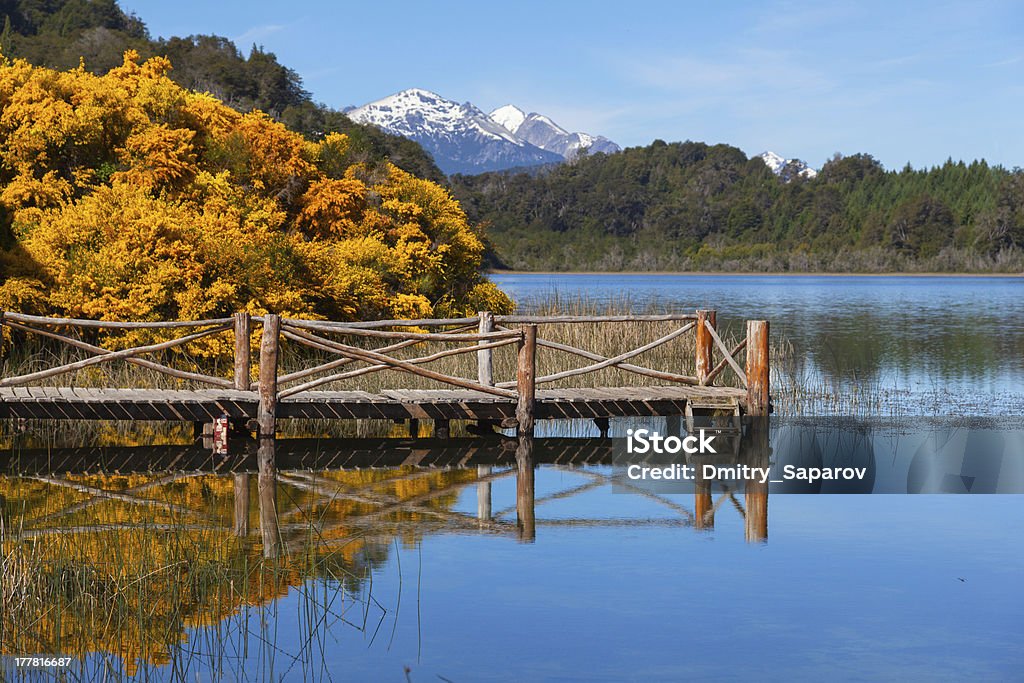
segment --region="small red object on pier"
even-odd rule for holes
[[[226,455],[228,452],[228,437],[229,425],[227,415],[214,419],[213,428],[213,453],[219,455]]]

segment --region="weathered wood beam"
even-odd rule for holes
[[[301,319],[282,319],[286,325],[304,326],[303,323],[315,322],[322,327],[331,327],[332,331],[345,332],[354,329],[370,330],[388,327],[436,327],[459,326],[474,326],[478,325],[478,318],[468,318],[436,319],[399,319],[355,322],[317,321],[309,321]]]
[[[536,537],[535,492],[535,464],[533,456],[533,442],[532,435],[521,434],[516,452],[517,470],[516,478],[517,488],[516,508],[517,516],[517,526],[519,533],[519,539],[524,542],[531,543],[535,541]]]
[[[482,349],[477,352],[478,381],[481,385],[490,386],[494,386],[493,375],[493,362],[492,351],[489,349]],[[494,316],[492,312],[488,311],[482,311],[478,313],[480,334],[488,334],[494,331]]]
[[[640,347],[611,358],[586,366],[544,376],[536,379],[536,384],[547,383],[574,376],[595,372],[610,366],[614,366],[625,360],[633,358],[668,342],[684,334],[694,327],[694,322],[688,324],[660,338]]]
[[[343,380],[394,368],[391,364],[380,363],[353,370],[322,377],[288,389],[281,392],[280,397],[283,398],[297,394],[331,382]],[[478,351],[487,350],[515,343],[515,339],[509,339],[466,347],[443,350],[430,355],[406,360],[403,362],[416,365],[428,363],[443,358]],[[348,354],[347,350],[340,350],[344,345],[333,342],[329,344],[321,344],[325,349],[337,353]],[[302,340],[302,338],[285,328],[284,337],[291,339]],[[348,357],[347,362],[356,362],[360,360]]]
[[[251,315],[245,311],[234,314],[234,388],[246,391],[250,390],[251,386]]]
[[[19,376],[0,379],[0,387],[22,385],[59,375],[80,370],[98,364],[136,357],[142,354],[161,351],[180,346],[205,337],[222,332],[230,328],[226,325],[220,325],[210,329],[165,342],[115,351],[45,370]]]
[[[731,358],[735,359],[736,354],[745,348],[747,344],[747,340],[743,339],[721,360],[709,374],[706,381],[706,385],[711,385],[713,382],[721,373],[728,364],[728,359]]]
[[[716,310],[697,310],[695,351],[696,355],[695,366],[698,381],[702,386],[708,384],[712,365],[713,340],[708,332],[708,328],[714,329],[716,325]]]
[[[233,318],[225,318],[202,320],[180,321],[138,322],[108,321],[64,318],[52,318],[8,312],[5,315],[7,319],[22,323],[60,326],[111,329],[160,329],[194,327],[219,326],[232,324]]]
[[[694,322],[697,317],[693,314],[636,315],[629,314],[627,315],[593,316],[540,316],[518,315],[499,315],[494,317],[496,323],[505,324],[529,324],[576,323],[636,322],[660,322],[689,320]]]
[[[225,379],[202,374],[179,370],[148,359],[133,357],[124,358],[126,362],[171,376],[177,379],[190,380],[215,386],[229,388],[233,386],[232,382]],[[8,325],[13,329],[17,329],[60,341],[74,347],[99,355],[108,355],[115,352],[73,338],[43,330],[37,329],[18,323],[8,321]]]
[[[339,351],[352,358],[359,360],[391,366],[409,373],[462,388],[478,391],[499,396],[512,398],[516,397],[516,393],[508,390],[485,386],[469,380],[435,372],[408,362],[395,359],[379,353],[354,347],[323,339],[302,331],[286,331],[285,336],[290,339],[297,337],[307,340],[321,343],[326,342]],[[522,334],[517,332],[511,338],[518,338]],[[509,338],[504,333],[503,338]]]
[[[519,345],[517,357],[517,394],[518,400],[516,412],[518,435],[533,437],[535,413],[537,326],[533,325],[522,327],[523,337]]]
[[[268,314],[264,318],[260,352],[259,385],[258,435],[261,440],[273,440],[276,434],[276,414],[278,398],[277,382],[280,330],[280,317],[274,314]]]
[[[332,370],[359,361],[346,357],[345,357],[320,365],[284,375],[279,378],[279,384],[283,384]],[[386,353],[408,347],[425,343],[424,340],[412,339],[375,349],[379,353]],[[461,333],[474,327],[459,327],[451,330],[452,334]],[[322,350],[336,354],[340,352],[328,346],[324,346]]]
[[[233,520],[233,529],[236,536],[242,538],[248,536],[250,528],[249,516],[250,498],[250,475],[246,473],[233,474],[233,491],[234,497]]]
[[[770,407],[770,371],[769,348],[769,321],[747,321],[747,339],[746,376],[743,378],[747,387],[747,414],[755,416],[763,416],[768,415]]]
[[[399,332],[368,329],[353,327],[339,327],[335,325],[313,321],[289,321],[286,327],[330,333],[340,333],[355,336],[388,339],[414,339],[422,341],[488,341],[498,339],[516,338],[516,332],[494,332],[486,334],[474,334],[470,333],[462,334]]]
[[[683,384],[695,385],[698,383],[696,377],[660,371],[623,362],[613,364],[616,368],[657,379]],[[537,342],[538,346],[564,352],[591,360],[598,361],[607,361],[608,357],[568,345],[548,340],[538,337]],[[514,386],[514,382],[499,382],[496,386]],[[498,329],[510,329],[504,327],[498,326]]]
[[[732,356],[728,348],[722,340],[715,329],[705,324],[705,328],[711,336],[721,351],[724,355],[724,360],[726,360],[736,373],[745,386],[748,382],[746,374]],[[749,344],[748,346],[748,354],[749,352]],[[749,335],[748,340],[749,343]]]

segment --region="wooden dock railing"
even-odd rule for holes
[[[90,367],[121,361],[147,368],[176,379],[193,381],[216,387],[235,388],[235,382],[219,377],[177,369],[143,357],[150,354],[158,354],[231,329],[239,317],[206,320],[159,322],[124,322],[40,317],[0,311],[0,331],[5,325],[28,336],[36,336],[56,341],[93,354],[90,358],[12,377],[0,377],[0,387],[32,385],[57,376],[76,372]],[[196,330],[163,342],[118,350],[106,349],[73,336],[73,331],[126,330],[184,330]]]
[[[516,403],[515,420],[521,433],[532,433],[536,409],[536,388],[610,368],[641,376],[646,382],[699,388],[712,388],[727,370],[733,372],[745,394],[746,413],[763,416],[769,409],[768,322],[747,321],[746,336],[730,349],[718,333],[716,311],[700,309],[694,313],[657,315],[563,316],[495,315],[487,310],[466,318],[337,322],[283,318],[272,313],[259,317],[240,312],[229,318],[165,322],[120,322],[54,318],[0,312],[0,332],[5,325],[24,337],[35,336],[91,353],[91,357],[0,379],[0,388],[32,386],[91,367],[124,361],[171,377],[218,389],[258,394],[258,432],[265,437],[274,436],[279,403],[346,380],[381,372],[402,372],[459,390]],[[543,330],[552,325],[611,325],[637,322],[678,324],[669,332],[637,347],[610,356],[544,337]],[[170,367],[161,356],[202,339],[230,332],[234,338],[233,374],[230,378]],[[694,375],[639,365],[637,357],[687,336],[694,334]],[[334,357],[316,366],[280,374],[279,359],[281,340]],[[174,338],[118,350],[103,348],[97,341],[101,330],[141,333],[169,332]],[[426,367],[437,360],[467,354],[476,354],[476,377],[463,377]],[[537,376],[537,355],[540,349],[583,361],[578,366]],[[495,379],[494,349],[516,345],[515,378]],[[252,339],[255,325],[262,325],[257,382],[252,383]],[[449,348],[399,359],[396,351],[438,342]],[[737,358],[746,349],[745,366]],[[368,342],[380,342],[380,347],[368,348]]]

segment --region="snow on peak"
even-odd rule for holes
[[[584,147],[590,152],[612,153],[620,151],[619,146],[606,138],[599,136],[592,136],[586,133],[578,132],[571,133],[557,124],[549,117],[536,113],[530,113],[518,126],[515,132],[518,137],[542,149],[556,153],[567,159],[574,159]]]
[[[764,151],[759,156],[769,168],[773,172],[777,174],[783,169],[786,164],[786,159],[776,153],[769,151]]]
[[[396,134],[417,139],[421,136],[451,135],[464,133],[468,130],[487,138],[500,139],[522,147],[522,142],[507,130],[493,121],[471,103],[459,104],[425,89],[411,88],[351,110],[346,114],[355,122],[372,124]]]
[[[526,113],[510,103],[492,111],[489,115],[491,119],[512,133],[515,134],[526,118]]]
[[[797,175],[810,179],[816,177],[817,171],[809,166],[801,160],[797,159],[787,159],[771,151],[766,151],[758,155],[774,174],[781,176],[788,182],[792,177],[793,170],[795,170]]]
[[[424,105],[432,105],[445,99],[430,91],[418,88],[410,88],[365,105],[367,107],[375,106],[379,107],[384,106],[389,106],[406,109]]]
[[[570,133],[561,127],[548,117],[537,113],[531,113],[527,118],[531,120],[539,122],[548,126],[552,129],[554,133],[561,135],[567,135]]]
[[[511,104],[496,109],[488,115],[469,102],[461,104],[424,89],[412,88],[346,111],[347,116],[358,123],[374,125],[388,132],[415,140],[431,153],[444,173],[470,173],[555,163],[574,158],[582,147],[594,152],[613,153],[619,151],[619,146],[605,138],[581,133],[569,133],[547,117],[536,113],[528,114]]]

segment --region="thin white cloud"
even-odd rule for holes
[[[750,28],[750,33],[771,35],[790,34],[821,29],[827,26],[841,22],[848,22],[858,11],[856,4],[832,3],[807,3],[787,1],[771,4],[763,10]]]
[[[241,48],[245,48],[249,43],[258,43],[259,41],[284,29],[286,26],[282,24],[267,24],[258,26],[252,27],[236,37],[232,38],[232,41]]]
[[[911,64],[920,63],[924,58],[923,54],[918,53],[904,56],[888,58],[875,61],[870,63],[870,67],[881,68],[889,68],[897,66],[902,66]]]
[[[814,90],[818,91],[830,89],[834,84],[823,72],[792,56],[786,51],[760,49],[745,49],[736,51],[731,59],[714,59],[690,56],[649,57],[629,60],[620,66],[621,76],[633,84],[670,92],[690,92],[697,91],[710,96],[733,96],[738,93],[769,89],[775,91]]]
[[[641,109],[635,105],[630,105],[611,108],[605,107],[567,105],[563,102],[535,102],[536,106],[531,108],[547,116],[567,130],[584,132],[595,135],[602,135],[611,137],[610,130],[618,126],[623,120],[634,117]]]
[[[987,67],[999,67],[1012,65],[1020,63],[1024,60],[1024,55],[1017,55],[1017,56],[1009,58],[986,64],[984,65]]]
[[[608,131],[616,127],[623,121],[644,113],[644,105],[624,97],[610,96],[604,104],[593,101],[597,97],[606,96],[610,93],[574,90],[570,94],[568,89],[559,90],[550,83],[538,84],[535,80],[524,79],[497,83],[492,80],[484,81],[461,93],[439,93],[443,96],[460,101],[468,100],[487,111],[510,103],[529,113],[536,112],[545,115],[567,130],[584,132],[612,137]]]

